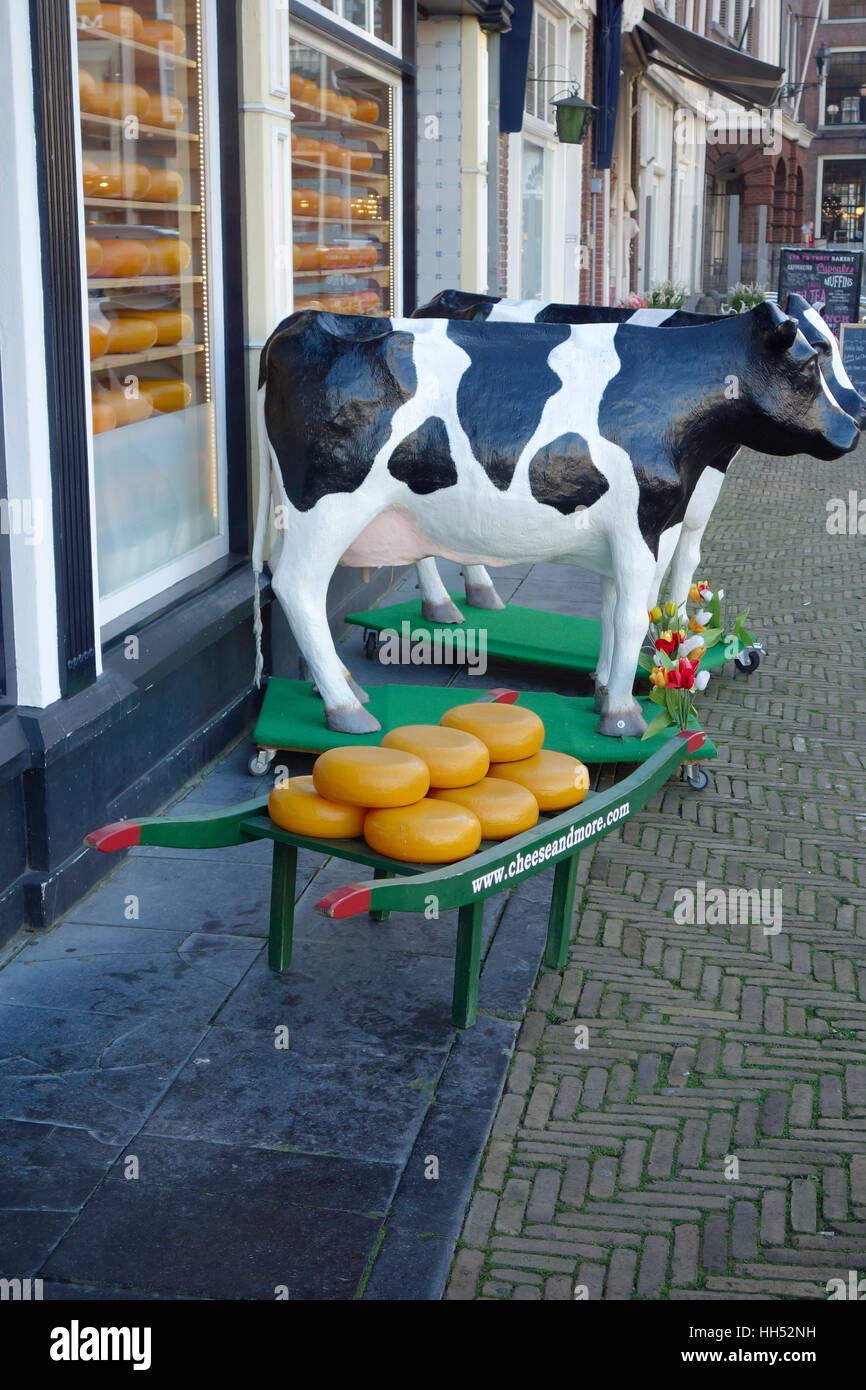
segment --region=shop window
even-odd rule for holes
[[[208,138],[203,10],[212,19],[209,0],[138,0],[125,6],[78,0],[76,30],[88,303],[98,577],[104,623],[223,555],[216,389],[220,369],[210,345],[215,308],[211,269],[213,236],[207,211]]]
[[[528,63],[525,108],[526,112],[549,125],[554,125],[554,114],[551,102],[559,87],[563,86],[563,74],[556,71],[556,34],[554,22],[536,7],[533,14]]]
[[[821,235],[829,243],[862,245],[864,238],[864,204],[866,200],[866,161],[850,160],[824,160],[822,176]]]
[[[383,79],[369,75],[341,59],[335,59],[304,42],[291,43],[292,150],[292,247],[294,308],[390,317],[395,311],[393,197],[394,143],[393,87]]]
[[[394,9],[393,0],[313,0],[316,6],[325,10],[336,18],[359,29],[388,46],[395,47],[394,20]]]
[[[521,293],[523,298],[534,299],[543,297],[544,281],[545,194],[546,168],[546,151],[542,146],[527,140],[523,144],[521,228]]]
[[[825,104],[825,118],[827,124],[849,125],[866,123],[866,50],[842,51],[832,51],[826,81]]]
[[[866,0],[828,0],[828,20],[849,20],[861,18],[866,18]]]

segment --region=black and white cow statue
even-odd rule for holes
[[[263,348],[258,385],[262,473],[253,562],[261,573],[272,472],[286,538],[271,583],[323,699],[329,728],[351,734],[379,728],[338,658],[326,617],[326,591],[336,565],[410,564],[430,555],[487,566],[555,560],[590,567],[612,582],[616,597],[610,670],[598,730],[613,737],[640,735],[646,726],[632,692],[638,655],[646,630],[646,602],[663,532],[682,518],[708,461],[743,444],[778,456],[803,452],[833,460],[856,447],[858,426],[832,399],[820,371],[818,354],[776,305],[764,304],[746,314],[663,335],[632,323],[583,325],[363,318],[306,310],[280,323]]]
[[[447,289],[413,312],[412,318],[438,317],[492,322],[629,323],[668,328],[690,327],[719,320],[719,315],[702,315],[674,309],[636,309],[512,299]],[[658,562],[646,607],[654,607],[666,572],[670,569],[668,592],[684,613],[687,595],[700,561],[702,539],[737,448],[712,460],[705,469],[681,521],[668,529],[660,540]],[[836,338],[822,319],[822,306],[811,306],[801,295],[789,294],[786,309],[808,341],[822,353],[822,370],[832,396],[862,429],[866,421],[866,401],[857,392],[845,370]],[[432,621],[460,623],[464,617],[450,600],[433,558],[424,559],[416,567],[422,594],[422,614]],[[465,577],[467,603],[488,609],[505,607],[484,567],[467,567]],[[605,683],[611,652],[610,626],[615,598],[608,585],[602,582],[602,645],[597,671],[598,686]]]

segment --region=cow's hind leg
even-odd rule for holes
[[[481,565],[466,565],[463,569],[467,605],[492,611],[503,609],[506,605],[498,594],[492,581],[485,567]]]
[[[293,513],[272,581],[272,586],[324,703],[327,726],[332,730],[349,734],[360,734],[378,731],[381,725],[362,705],[347,679],[347,673],[336,652],[327,617],[327,594],[328,582],[341,556],[358,533],[358,521],[315,528],[315,533],[307,538],[303,533],[309,516]]]
[[[425,621],[451,625],[460,624],[465,621],[464,617],[454,604],[443,583],[434,557],[428,557],[416,562],[416,572],[422,593],[422,617]]]
[[[646,723],[633,694],[633,688],[638,659],[647,628],[646,596],[654,576],[655,559],[644,545],[641,553],[630,552],[626,557],[613,555],[617,575],[616,598],[614,617],[614,644],[608,684],[597,729],[600,733],[612,737],[640,737],[646,729]]]
[[[595,695],[594,708],[596,713],[601,713],[607,692],[614,646],[614,621],[616,597],[616,588],[613,580],[605,576],[600,576],[601,598],[601,636],[599,657],[595,674]]]

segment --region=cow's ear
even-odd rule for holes
[[[819,314],[823,318],[825,317],[827,305],[825,301],[819,301],[812,306]]]
[[[769,331],[765,339],[768,350],[782,352],[788,350],[793,344],[798,334],[798,324],[793,318],[785,318],[773,326]]]

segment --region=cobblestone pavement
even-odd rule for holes
[[[768,655],[748,679],[728,665],[702,698],[703,723],[720,750],[705,792],[672,782],[643,812],[581,859],[582,886],[567,969],[540,974],[465,1224],[446,1296],[452,1299],[827,1299],[827,1280],[866,1274],[866,776],[866,695],[863,648],[866,540],[827,533],[828,500],[866,492],[866,449],[836,463],[748,456],[735,464],[706,538],[702,574],[750,609]],[[766,932],[761,922],[676,922],[677,889],[698,890],[752,888],[781,891],[781,930]]]

